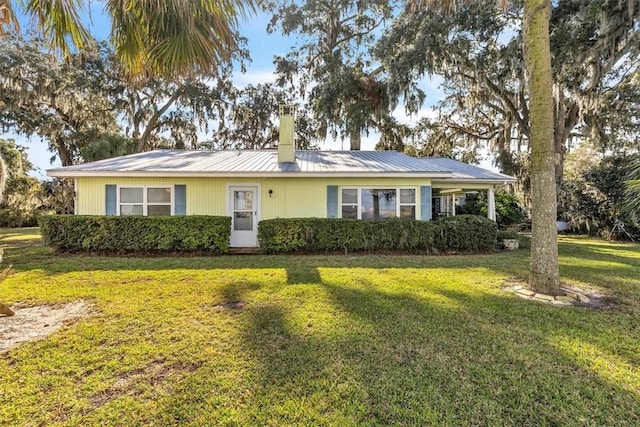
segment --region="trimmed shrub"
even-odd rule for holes
[[[351,219],[294,218],[262,220],[258,227],[258,241],[263,252],[270,253],[303,252],[347,250],[364,250],[364,237],[365,230],[363,221]]]
[[[433,248],[433,228],[432,223],[414,220],[394,218],[390,219],[369,221],[361,221],[365,224],[364,245],[364,249],[371,250],[390,250],[411,251],[422,250],[431,251]]]
[[[72,252],[83,251],[126,253],[177,252],[179,251],[192,252],[198,251],[220,253],[226,253],[228,249],[231,223],[231,217],[211,216],[178,216],[168,217],[116,216],[93,216],[57,215],[39,217],[39,223],[44,243],[59,250]]]
[[[494,249],[495,245],[497,226],[495,222],[482,217],[471,215],[463,215],[429,222],[396,218],[384,220],[366,221],[351,219],[301,218],[287,219],[273,219],[260,221],[258,231],[258,238],[262,251],[266,253],[337,251],[362,251],[387,250],[410,251],[481,251]]]
[[[498,230],[496,238],[499,243],[503,240],[508,239],[512,239],[519,240],[519,235],[516,231],[508,230],[504,231],[502,230]]]
[[[497,224],[493,221],[485,217],[476,215],[458,215],[441,218],[433,222],[434,228],[434,248],[440,251],[482,251],[491,249],[495,246],[497,231]]]

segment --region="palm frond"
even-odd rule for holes
[[[255,11],[255,0],[223,0],[219,1],[203,0],[196,1],[190,0],[159,1],[153,0],[111,0],[106,3],[113,21],[111,37],[116,50],[127,68],[133,74],[148,73],[165,75],[172,74],[197,74],[217,68],[221,62],[229,60],[238,49],[238,38],[237,31],[240,18]]]
[[[0,36],[4,35],[8,33],[14,28],[16,32],[20,32],[20,26],[10,0],[0,0]]]
[[[70,54],[73,47],[81,49],[92,43],[92,37],[82,23],[80,17],[83,10],[84,1],[80,0],[29,0],[24,4],[25,11],[38,25],[42,31],[45,39],[52,47],[66,55]]]

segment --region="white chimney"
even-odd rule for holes
[[[280,120],[279,131],[278,160],[279,163],[295,163],[294,128],[294,111],[295,107],[292,105],[281,105],[279,108],[279,116]]]

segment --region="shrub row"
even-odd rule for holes
[[[350,219],[302,218],[264,220],[259,223],[258,238],[262,251],[268,253],[335,251],[354,251],[389,250],[443,252],[456,251],[481,251],[490,250],[495,247],[497,228],[496,223],[484,217],[473,215],[460,215],[429,222],[396,218],[383,220],[365,221]]]
[[[434,246],[437,250],[444,251],[481,251],[493,249],[495,246],[498,227],[496,223],[486,217],[475,215],[466,214],[442,218],[433,222],[434,230]]]
[[[85,251],[128,253],[141,253],[187,251],[199,251],[219,253],[226,253],[228,249],[231,221],[231,217],[213,216],[184,216],[162,217],[120,216],[94,216],[57,215],[39,217],[39,223],[44,243],[57,249],[70,252]]]

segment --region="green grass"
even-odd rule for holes
[[[57,255],[37,244],[37,231],[0,231],[0,241],[5,247],[5,261],[14,264],[16,273],[0,285],[0,297],[5,303],[52,304],[84,299],[95,305],[97,315],[66,327],[44,340],[21,345],[0,356],[0,425],[501,425],[639,425],[640,415],[640,245],[561,236],[560,245],[561,270],[564,282],[612,295],[620,304],[607,310],[550,306],[520,299],[504,289],[506,282],[526,279],[529,250],[476,256],[237,256],[140,258]]]

